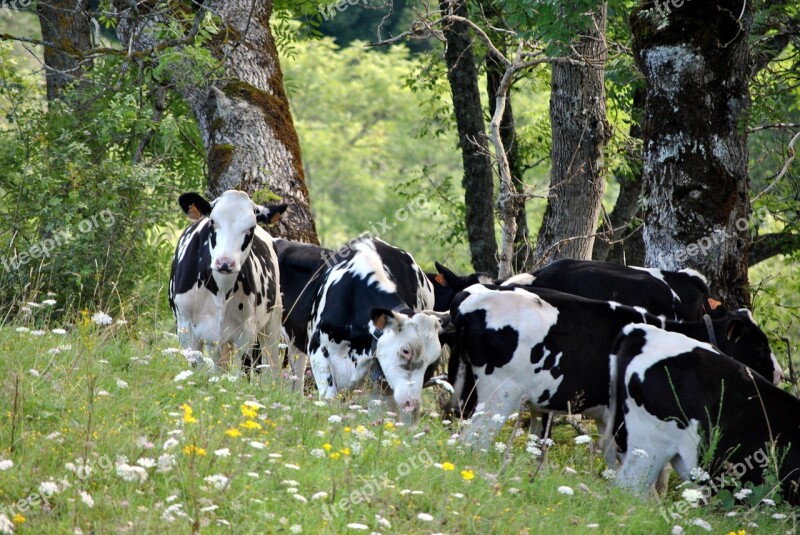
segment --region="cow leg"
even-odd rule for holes
[[[191,323],[179,315],[177,322],[177,332],[179,344],[182,349],[188,349],[199,352],[202,351],[203,343],[195,334],[191,326]],[[196,366],[202,364],[202,359],[199,363],[195,357],[192,365]]]
[[[260,329],[257,335],[260,352],[259,359],[261,363],[267,365],[273,379],[279,379],[281,375],[282,365],[283,364],[280,351],[280,347],[282,339],[281,330],[282,307],[277,305],[269,311],[270,316],[266,325]]]
[[[292,389],[300,392],[301,396],[303,394],[303,390],[305,377],[305,372],[308,360],[308,355],[305,353],[297,349],[293,344],[289,344],[287,351],[290,368],[291,367],[294,378],[292,385]]]
[[[481,449],[487,449],[502,427],[509,416],[519,409],[524,397],[523,391],[510,382],[506,382],[496,389],[489,388],[489,376],[481,379],[478,383],[478,400],[484,400],[482,410],[477,409],[468,427],[462,435],[462,440],[466,445],[476,446]],[[484,395],[484,390],[492,390],[492,395]]]

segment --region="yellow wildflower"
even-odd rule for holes
[[[330,443],[326,443],[321,447],[327,452],[331,450],[332,449],[332,445]]]
[[[248,420],[243,423],[239,425],[247,429],[260,429],[263,427],[258,423],[252,420]]]
[[[345,433],[349,433],[351,432],[351,428],[349,427],[344,427],[344,431]]]
[[[12,522],[15,524],[21,524],[25,522],[26,518],[22,515],[18,513],[12,518]]]
[[[180,407],[184,410],[183,421],[187,423],[196,423],[197,419],[193,415],[193,410],[187,403],[183,403]]]
[[[242,404],[240,408],[241,408],[242,415],[246,418],[251,419],[255,419],[258,415],[257,411],[252,407],[248,405]]]
[[[394,423],[390,421],[386,421],[388,422],[385,422],[384,427],[388,430],[392,431],[395,427]]]
[[[236,428],[232,428],[225,431],[225,435],[234,438],[241,436],[241,432],[237,429]]]
[[[441,468],[445,471],[452,471],[455,469],[455,465],[453,463],[449,462],[443,462]]]
[[[340,455],[340,453],[338,452],[334,452],[330,454],[330,458],[335,460],[339,459]]]
[[[183,452],[185,455],[189,455],[206,456],[206,449],[197,447],[194,445],[188,445],[183,448]]]
[[[342,449],[341,451],[345,456],[349,456],[351,452],[349,448],[345,447],[347,448]]]
[[[474,479],[475,475],[473,469],[468,469],[470,470],[462,470],[460,473],[462,477],[465,481],[468,481]]]

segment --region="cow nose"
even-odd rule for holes
[[[234,260],[230,258],[226,257],[218,257],[215,262],[215,267],[218,271],[226,273],[230,273],[236,269],[236,264]]]

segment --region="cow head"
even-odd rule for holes
[[[197,193],[184,193],[179,198],[179,203],[189,218],[196,221],[208,217],[211,265],[215,278],[224,278],[231,275],[234,281],[248,257],[258,223],[268,224],[278,221],[288,205],[284,204],[268,207],[255,204],[245,192],[228,190],[216,199],[210,202]]]
[[[475,273],[463,276],[458,275],[438,262],[434,262],[437,270],[438,274],[429,274],[428,277],[434,285],[435,305],[433,310],[449,310],[452,301],[456,294],[475,284],[494,284],[495,282],[489,274],[481,273]]]
[[[770,348],[767,336],[758,326],[749,310],[745,309],[740,309],[734,312],[729,312],[725,318],[714,321],[718,342],[719,349],[731,357],[745,364],[775,384],[779,384],[783,379],[783,370]]]
[[[425,311],[411,315],[381,308],[373,308],[371,312],[371,329],[378,338],[375,351],[375,356],[393,393],[394,400],[404,419],[416,420],[419,415],[422,390],[425,380],[425,371],[441,358],[441,345],[438,336],[450,325],[449,314],[430,311]]]

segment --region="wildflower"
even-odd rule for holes
[[[135,443],[137,447],[145,449],[152,449],[154,446],[154,444],[148,440],[149,439],[145,436],[141,436],[137,438]]]
[[[225,431],[225,435],[234,438],[241,436],[241,432],[237,429],[236,428],[232,428]]]
[[[771,499],[767,498],[764,498],[760,501],[764,504],[768,506],[773,506],[775,505],[775,501]]]
[[[568,486],[559,486],[557,490],[557,493],[571,496],[575,494],[572,488]]]
[[[137,460],[136,464],[146,469],[148,468],[152,468],[156,466],[156,461],[151,458],[145,457],[144,457]]]
[[[229,478],[222,474],[209,475],[203,479],[217,490],[223,490],[228,484]]]
[[[321,491],[312,495],[311,498],[313,500],[318,500],[323,499],[328,497],[328,493],[323,491]]]
[[[334,460],[338,460],[340,458],[341,454],[338,452],[334,452],[330,454],[330,458]]]
[[[584,434],[576,437],[574,439],[575,444],[578,445],[591,443],[592,439],[589,435]]]
[[[21,514],[20,513],[16,513],[12,519],[13,523],[16,524],[20,524],[25,523],[27,519]]]
[[[605,469],[602,473],[602,477],[607,480],[615,479],[616,475],[616,471],[612,469]]]
[[[177,463],[174,455],[170,454],[163,454],[158,458],[157,465],[157,472],[161,473],[165,473],[171,471],[175,467]]]
[[[184,403],[181,406],[182,410],[184,411],[183,420],[186,423],[196,423],[197,419],[193,415],[193,410],[188,404]]]
[[[293,464],[285,464],[284,466],[289,469],[296,470],[300,471],[300,466]]]
[[[454,493],[451,495],[455,498],[460,499],[464,499],[465,497],[465,495],[461,493]]]
[[[706,471],[699,467],[694,467],[690,472],[690,478],[695,481],[700,482],[704,482],[710,480],[710,475]]]
[[[366,525],[358,523],[351,523],[347,524],[347,527],[354,530],[362,530],[366,531],[370,528]]]
[[[183,452],[185,455],[189,455],[206,456],[206,451],[204,448],[200,448],[194,445],[188,445],[183,448]]]
[[[342,421],[342,417],[338,415],[332,415],[328,417],[328,422],[331,423],[339,423]]]
[[[376,520],[379,525],[388,529],[391,529],[391,523],[384,517],[380,515],[375,515]]]
[[[46,333],[45,332],[44,330],[34,330],[30,332],[31,335],[36,336],[42,336]]]
[[[325,451],[328,452],[331,450],[332,446],[330,443],[326,443],[322,446]]]
[[[26,327],[17,327],[16,330],[16,332],[21,333],[29,333],[30,331],[30,329]]]
[[[445,462],[443,463],[442,463],[441,467],[443,471],[452,471],[455,469],[455,465],[453,463],[449,462]]]
[[[460,473],[462,477],[465,481],[468,481],[474,479],[475,475],[473,470],[471,469],[467,469],[469,470],[462,470]]]
[[[680,526],[676,525],[672,527],[671,534],[674,535],[683,535],[685,532],[683,528]]]
[[[393,430],[395,427],[394,422],[390,421],[386,421],[384,425],[385,429],[389,431]]]
[[[112,323],[113,318],[107,314],[101,311],[97,311],[91,318],[91,321],[98,325],[104,326]]]
[[[185,370],[177,374],[174,378],[174,382],[180,382],[184,380],[193,375],[193,372],[190,370]]]
[[[252,441],[248,444],[252,447],[260,450],[265,448],[266,447],[265,444],[256,441]]]
[[[51,496],[59,492],[59,488],[57,484],[53,481],[47,481],[41,483],[38,488],[40,494],[47,497]]]
[[[262,428],[261,424],[251,420],[247,420],[243,423],[239,425],[247,429],[262,429]]]
[[[293,524],[295,525],[291,525],[289,529],[292,534],[301,534],[303,530],[301,525]]]
[[[427,513],[418,513],[417,518],[422,521],[429,522],[434,520],[433,516]]]
[[[254,419],[258,417],[257,411],[253,408],[243,403],[240,407],[243,416],[248,419]]]
[[[13,467],[14,465],[13,461],[11,460],[0,460],[0,471],[4,471],[9,469]]]
[[[214,451],[215,455],[219,457],[228,457],[230,456],[230,452],[229,448],[224,448],[220,449]]]
[[[147,480],[148,475],[145,469],[139,466],[132,466],[124,463],[117,465],[116,470],[117,475],[127,482],[137,482],[141,483]]]
[[[744,488],[734,494],[734,497],[739,500],[743,500],[747,498],[751,493],[752,495],[752,490],[750,489]]]
[[[67,333],[67,331],[65,329],[61,328],[56,328],[51,331],[54,334],[62,335],[66,335]]]
[[[128,388],[129,384],[123,380],[121,379],[117,379],[116,382],[117,387],[121,389],[123,389]]]
[[[324,457],[325,455],[325,451],[319,448],[315,448],[310,451],[310,453],[313,457],[320,458]]]
[[[302,503],[307,503],[308,500],[303,496],[299,494],[295,493],[296,494],[292,494],[293,498],[294,498]]]
[[[703,494],[700,490],[696,489],[686,489],[681,493],[682,498],[688,502],[693,506],[696,507],[699,501],[703,498]]]
[[[90,508],[94,508],[94,501],[91,495],[84,491],[80,491],[80,493],[81,501]]]
[[[780,520],[786,519],[788,517],[784,514],[780,513],[776,513],[772,515],[772,517],[773,519]]]
[[[708,522],[704,520],[699,518],[696,518],[692,520],[691,524],[699,527],[707,531],[711,531],[712,527]]]
[[[507,447],[505,443],[500,442],[496,442],[494,445],[495,450],[500,453],[502,453],[506,451]]]

